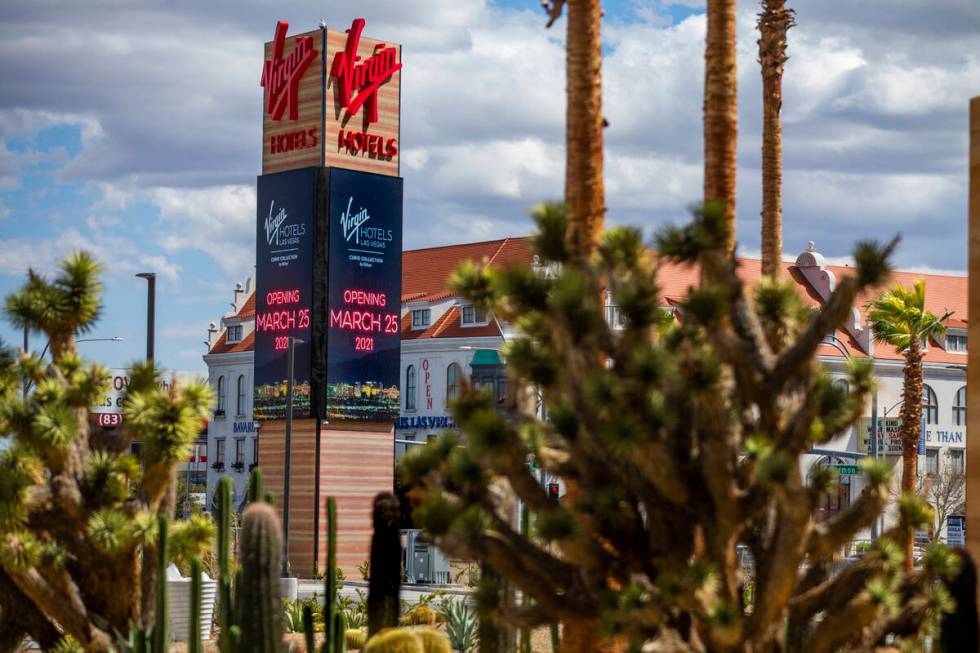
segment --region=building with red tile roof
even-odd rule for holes
[[[446,407],[464,377],[469,378],[477,371],[473,361],[499,361],[498,351],[511,333],[510,327],[481,312],[449,290],[451,274],[466,260],[491,266],[536,265],[529,237],[513,237],[494,240],[404,251],[403,255],[401,313],[401,355],[402,417],[396,424],[396,440],[401,448],[413,441],[422,441],[453,423]],[[926,390],[926,454],[923,461],[924,471],[935,471],[947,464],[962,469],[965,443],[965,383],[967,307],[967,277],[896,271],[890,280],[908,286],[921,277],[926,283],[927,308],[938,314],[951,310],[946,336],[927,344],[924,359]],[[209,332],[207,362],[223,413],[212,420],[208,459],[227,465],[244,458],[244,472],[235,472],[237,486],[244,493],[248,465],[252,463],[254,429],[251,420],[251,374],[255,308],[252,279],[236,290],[234,305]],[[843,454],[814,457],[810,462],[847,462],[867,452],[872,413],[877,414],[880,433],[894,427],[901,395],[903,357],[889,345],[874,342],[867,323],[867,305],[872,293],[858,298],[847,321],[820,346],[819,355],[834,373],[844,376],[847,358],[874,358],[878,386],[876,406],[867,408],[865,417],[847,434],[823,448]],[[828,263],[812,244],[793,261],[783,262],[784,275],[793,281],[801,298],[816,309],[823,304],[840,280],[856,272],[851,266]],[[657,273],[663,307],[679,308],[690,288],[698,284],[698,269],[664,262]],[[761,278],[761,261],[751,258],[738,259],[739,274],[748,286]],[[860,490],[860,479],[844,478],[839,504],[844,504]],[[506,390],[506,376],[500,371],[485,377],[500,393]],[[882,453],[893,454],[889,438],[881,438]],[[615,307],[607,306],[607,315],[615,315]]]

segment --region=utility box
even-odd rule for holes
[[[404,542],[404,554],[405,572],[409,583],[440,584],[450,584],[450,572],[449,561],[435,545],[424,538],[421,530],[415,529],[402,530]]]

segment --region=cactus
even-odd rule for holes
[[[436,628],[430,627],[415,628],[413,631],[421,641],[424,653],[452,653],[452,649],[449,641],[445,634]]]
[[[152,647],[154,653],[169,651],[170,642],[169,625],[169,614],[167,594],[166,570],[169,558],[168,545],[168,516],[164,513],[159,513],[158,520],[156,554],[156,583],[155,606],[155,617],[152,629]]]
[[[327,528],[328,532],[327,569],[325,580],[324,619],[325,639],[321,651],[323,653],[333,653],[343,644],[344,636],[344,627],[337,628],[338,611],[337,606],[337,591],[336,542],[336,501],[334,497],[327,497]]]
[[[241,646],[239,650],[243,653],[278,653],[282,646],[283,635],[282,618],[282,603],[279,584],[282,540],[278,516],[272,507],[264,503],[253,503],[244,512],[240,548],[241,570],[240,584],[236,586],[238,626],[241,632]]]
[[[346,653],[346,625],[344,613],[338,610],[334,616],[334,626],[332,630],[333,634],[333,648],[329,653]]]
[[[392,493],[380,493],[374,498],[373,509],[373,531],[369,567],[371,571],[369,578],[368,611],[368,634],[372,635],[386,628],[398,626],[399,616],[399,593],[401,578],[401,548],[399,527],[400,507],[398,499]]]
[[[396,629],[383,630],[370,638],[364,648],[364,653],[426,653],[421,638],[411,629]]]
[[[264,495],[263,488],[263,475],[260,468],[256,467],[251,471],[248,488],[247,501],[249,504],[261,501]]]
[[[302,624],[306,649],[306,653],[315,653],[314,625],[314,621],[312,609],[310,605],[303,605],[302,612]]]
[[[202,653],[201,628],[202,588],[202,581],[203,565],[199,557],[194,557],[191,562],[191,583],[190,612],[188,640],[188,653]]]
[[[227,477],[221,477],[216,494],[215,516],[218,523],[219,590],[219,611],[218,620],[220,632],[219,639],[219,648],[222,653],[234,653],[234,635],[232,631],[234,624],[234,618],[232,612],[233,602],[231,576],[231,554],[230,549],[231,535],[230,531],[231,511],[232,480]]]
[[[429,626],[437,624],[437,615],[433,609],[425,605],[421,605],[414,608],[410,611],[402,618],[402,622],[407,625],[421,626],[425,625]]]
[[[363,648],[367,641],[367,635],[365,631],[357,628],[348,628],[345,632],[344,636],[347,648],[359,650]]]

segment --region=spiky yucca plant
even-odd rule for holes
[[[823,337],[846,318],[857,295],[885,281],[892,247],[863,242],[855,250],[855,274],[843,278],[821,311],[810,313],[788,282],[770,278],[751,290],[744,288],[728,250],[727,220],[720,206],[708,205],[687,228],[667,228],[658,235],[655,252],[643,245],[638,229],[610,229],[591,260],[580,264],[566,249],[564,212],[559,205],[539,210],[534,249],[547,274],[521,265],[501,269],[466,265],[457,272],[454,286],[466,297],[519,329],[506,348],[511,395],[503,412],[480,390],[467,388],[453,410],[463,434],[449,434],[406,455],[401,470],[417,502],[414,515],[446,553],[485,562],[533,599],[533,604],[512,605],[492,586],[478,592],[484,607],[518,627],[599,617],[607,635],[636,647],[675,651],[834,651],[844,646],[870,647],[889,634],[912,638],[949,603],[935,580],[956,566],[944,547],[933,547],[920,570],[903,575],[899,542],[902,528],[930,522],[929,508],[916,496],[902,496],[898,523],[865,557],[836,575],[830,572],[842,546],[884,510],[888,497],[889,469],[870,461],[864,467],[866,489],[845,512],[820,524],[813,516],[821,495],[839,481],[832,469],[816,468],[805,478],[799,456],[845,431],[861,414],[872,383],[870,366],[857,361],[849,368],[849,394],[833,383],[814,355]],[[691,288],[674,321],[663,312],[656,282],[662,262],[702,268],[702,286]],[[576,484],[576,494],[553,503],[526,464],[531,455],[548,472]],[[515,494],[535,515],[536,539],[523,536],[510,519]],[[743,605],[745,578],[736,552],[743,543],[754,558],[754,603]],[[605,322],[600,294],[607,289],[624,317],[622,329]],[[563,637],[562,650],[577,650]]]
[[[159,386],[161,374],[150,364],[136,364],[132,370],[121,433],[110,435],[90,426],[88,410],[102,396],[108,374],[104,367],[82,361],[75,350],[74,337],[91,329],[100,314],[99,264],[90,256],[81,252],[64,260],[56,277],[50,280],[30,271],[25,285],[6,299],[5,314],[16,327],[42,332],[48,339],[51,362],[21,352],[20,356],[0,354],[0,440],[4,449],[0,458],[0,645],[18,641],[27,633],[47,648],[66,635],[87,651],[108,651],[116,634],[127,632],[132,624],[147,626],[153,622],[154,552],[157,514],[164,510],[177,465],[185,459],[212,399],[205,384]],[[174,527],[170,534],[172,549],[187,554],[198,553],[210,537],[211,527],[197,519]],[[130,444],[137,440],[143,442],[141,462],[129,455]]]

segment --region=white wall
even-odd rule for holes
[[[234,353],[207,355],[204,359],[209,368],[209,383],[217,394],[218,378],[224,377],[225,386],[225,415],[213,414],[209,420],[208,437],[208,501],[210,502],[215,487],[222,476],[230,476],[234,482],[234,504],[238,505],[246,494],[249,474],[249,466],[255,463],[253,451],[257,431],[252,430],[253,370],[253,352],[238,352]],[[231,467],[235,460],[237,439],[243,439],[243,471],[236,471]],[[218,441],[224,441],[224,471],[218,471],[212,467],[217,461]],[[244,404],[239,412],[237,393],[239,376],[244,377]]]

